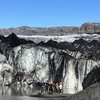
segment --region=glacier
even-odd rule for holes
[[[100,35],[96,34],[79,34],[64,36],[16,36],[13,32],[11,35],[7,36],[0,36],[0,84],[3,85],[10,86],[14,84],[19,82],[22,86],[25,82],[29,85],[34,83],[35,82],[58,82],[62,81],[63,83],[63,93],[74,93],[78,92],[92,84],[100,81],[99,78],[96,78],[91,81],[90,79],[88,83],[87,82],[88,80],[91,75],[91,71],[100,67],[100,56],[99,58],[100,52]]]

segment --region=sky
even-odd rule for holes
[[[83,23],[88,22],[93,22],[100,23],[100,0],[0,0],[0,28],[21,27],[19,26],[41,27],[49,27],[66,26],[81,26]]]

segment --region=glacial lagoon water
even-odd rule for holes
[[[37,94],[40,90],[40,88],[34,87],[23,87],[19,86],[15,87],[17,86],[12,87],[4,86],[5,87],[0,87],[0,100],[61,100],[63,99],[55,98],[45,98],[31,97],[28,95]]]

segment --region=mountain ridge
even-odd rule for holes
[[[12,32],[16,34],[17,35],[27,35],[29,36],[34,35],[38,35],[53,36],[64,36],[72,34],[81,34],[88,33],[93,34],[95,33],[100,34],[100,23],[94,23],[86,22],[88,23],[83,23],[80,27],[76,26],[65,26],[51,27],[36,27],[22,26],[16,28],[10,27],[12,28],[6,28],[0,29],[0,35],[10,35]]]

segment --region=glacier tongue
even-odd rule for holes
[[[10,85],[16,83],[23,85],[26,81],[27,84],[32,84],[35,82],[49,82],[53,81],[54,82],[58,82],[62,81],[63,83],[63,93],[75,93],[83,89],[84,83],[85,85],[92,84],[91,80],[87,83],[84,79],[89,76],[90,78],[89,74],[94,68],[99,67],[100,67],[100,57],[98,56],[100,53],[100,44],[98,40],[97,35],[95,35],[95,41],[90,39],[90,35],[83,35],[83,38],[78,38],[78,35],[77,35],[75,40],[74,41],[70,43],[63,40],[65,42],[59,42],[51,40],[49,40],[46,42],[41,41],[41,42],[36,44],[33,42],[27,41],[19,38],[13,34],[13,35],[6,37],[0,37],[1,40],[0,45],[0,52],[2,56],[3,54],[2,59],[0,65],[0,84],[6,85]],[[99,78],[97,81],[93,80],[95,84],[95,82],[99,81]],[[56,40],[57,40],[61,41],[57,38]],[[33,39],[33,38],[34,37],[30,38]],[[88,41],[85,41],[87,40],[88,38]],[[14,41],[15,43],[12,42]],[[86,36],[86,40],[85,39]]]

